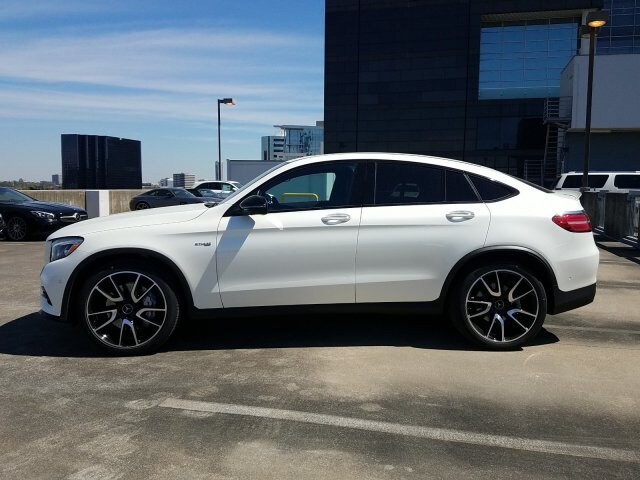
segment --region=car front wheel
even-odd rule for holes
[[[6,226],[5,232],[8,239],[12,241],[21,241],[26,239],[28,235],[28,227],[27,223],[22,217],[15,216],[8,219]]]
[[[153,352],[166,342],[174,331],[179,319],[179,301],[177,295],[161,275],[142,267],[113,267],[91,275],[84,284],[80,295],[81,316],[83,325],[93,340],[110,352],[122,355],[135,355]]]
[[[515,348],[525,343],[537,335],[541,328],[547,313],[547,299],[544,287],[540,281],[526,269],[516,265],[501,265],[499,266],[487,266],[474,270],[466,276],[454,296],[454,300],[451,306],[451,316],[455,327],[465,336],[476,343],[494,350],[501,350]]]
[[[135,210],[140,210],[149,209],[150,207],[150,205],[146,202],[138,202],[135,206]]]

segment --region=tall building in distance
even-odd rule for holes
[[[51,179],[52,184],[56,187],[58,187],[61,185],[60,176],[59,174],[53,174],[52,177],[52,181]]]
[[[140,189],[142,184],[141,161],[141,141],[119,138],[93,135],[63,134],[61,138],[62,170],[62,184],[64,189]]]
[[[195,183],[196,177],[194,174],[182,173],[173,173],[173,187],[192,188]]]
[[[582,162],[584,140],[588,38],[580,35],[588,12],[603,8],[610,11],[610,21],[599,33],[596,48],[591,146],[592,169],[640,169],[640,95],[636,94],[640,69],[640,2],[634,0],[462,0],[454,2],[442,0],[380,0],[365,2],[357,0],[326,0],[325,49],[325,152],[382,151],[438,155],[485,165],[540,183],[549,184],[563,168],[574,168]]]
[[[324,121],[317,121],[315,126],[297,125],[275,125],[279,130],[279,134],[274,136],[262,136],[262,160],[271,161],[283,161],[304,156],[316,155],[324,153]]]

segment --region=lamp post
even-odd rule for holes
[[[587,96],[585,126],[584,157],[582,182],[581,191],[589,191],[588,178],[590,156],[591,116],[592,116],[592,95],[595,45],[596,36],[600,28],[606,24],[609,18],[609,11],[596,11],[587,13],[586,24],[583,28],[583,33],[588,33],[589,37],[588,83],[587,88]]]
[[[217,109],[218,131],[218,162],[215,171],[216,176],[216,180],[222,180],[221,153],[221,132],[220,109],[220,104],[231,105],[236,105],[234,98],[225,98],[217,100]]]

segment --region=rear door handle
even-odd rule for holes
[[[324,224],[329,225],[335,225],[348,222],[352,217],[348,214],[340,213],[331,214],[326,216],[321,219]]]
[[[469,220],[474,218],[475,216],[474,212],[470,211],[453,211],[446,214],[446,218],[450,221],[455,223],[462,222]]]

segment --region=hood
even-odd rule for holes
[[[12,203],[10,207],[17,208],[22,208],[26,210],[35,210],[53,213],[63,214],[70,214],[78,212],[85,213],[85,210],[79,207],[65,204],[42,201],[34,201],[36,200],[19,203]]]
[[[80,236],[105,231],[165,224],[184,222],[192,220],[204,213],[209,209],[202,203],[184,205],[158,208],[115,214],[87,220],[70,225],[59,230],[50,235],[48,240],[69,236]]]

